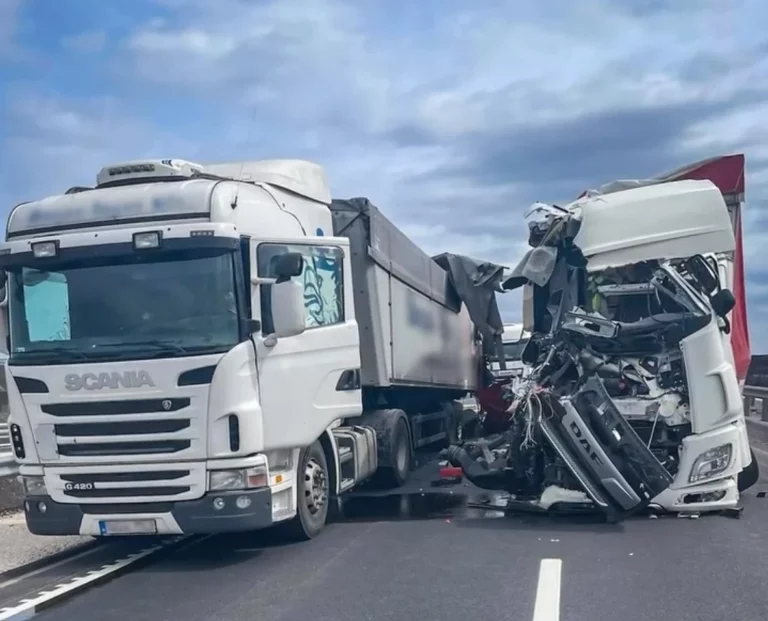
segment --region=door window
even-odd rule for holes
[[[259,245],[257,252],[257,259],[259,278],[276,278],[275,267],[278,256],[286,252],[298,252],[304,257],[304,267],[301,275],[294,277],[302,282],[304,289],[304,299],[306,311],[306,327],[311,328],[332,325],[344,322],[343,273],[343,251],[338,246],[292,245],[264,243]],[[269,307],[269,287],[262,287],[261,296],[262,320],[267,325],[271,324],[267,315]]]

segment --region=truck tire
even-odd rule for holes
[[[286,526],[286,534],[291,538],[297,540],[309,540],[317,536],[324,528],[327,520],[330,495],[328,465],[321,443],[317,441],[310,446],[302,450],[297,471],[297,514]]]
[[[378,477],[381,482],[388,487],[399,487],[405,483],[411,470],[412,454],[410,436],[405,418],[398,418],[391,429],[388,454],[389,460],[384,463],[380,462]]]
[[[395,488],[404,484],[410,472],[412,464],[412,450],[410,433],[406,416],[402,410],[394,409],[372,411],[364,415],[362,424],[372,427],[376,431],[378,450],[378,468],[374,478],[375,482],[380,486],[388,488]]]
[[[752,460],[749,466],[741,471],[738,475],[737,480],[737,485],[739,492],[743,492],[753,486],[759,480],[759,465],[756,459],[754,452],[750,449],[751,456]]]

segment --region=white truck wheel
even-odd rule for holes
[[[330,491],[328,467],[326,458],[320,442],[317,441],[301,452],[297,474],[297,515],[286,525],[290,536],[295,539],[308,540],[317,536],[324,528],[327,520],[329,505]]]

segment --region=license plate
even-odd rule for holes
[[[157,525],[155,520],[109,520],[99,522],[99,526],[101,535],[150,535],[157,534]]]

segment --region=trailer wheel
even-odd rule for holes
[[[398,418],[392,431],[390,448],[391,466],[383,471],[389,479],[391,484],[398,487],[404,484],[411,469],[411,452],[410,439],[407,425],[404,419]]]
[[[753,486],[759,480],[759,465],[756,459],[754,452],[750,450],[752,460],[749,466],[741,471],[738,475],[737,480],[737,485],[739,492],[743,492]]]
[[[302,451],[297,472],[297,515],[286,526],[287,533],[291,538],[301,540],[308,540],[317,536],[324,528],[328,514],[330,493],[327,461],[320,442],[316,442]]]
[[[411,470],[412,458],[410,435],[407,423],[403,415],[398,415],[398,410],[378,411],[376,430],[379,443],[379,466],[375,477],[378,484],[390,488],[398,487],[404,484]]]

